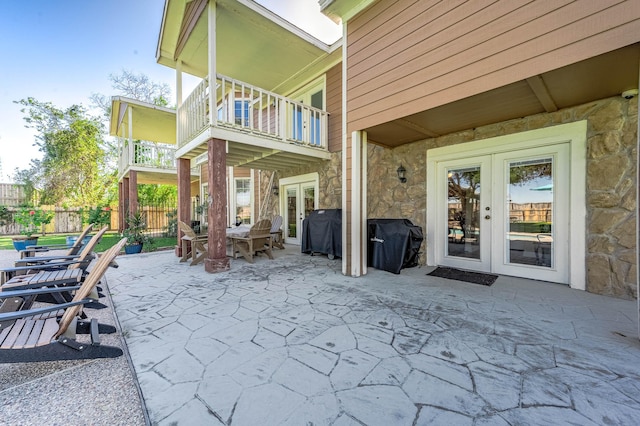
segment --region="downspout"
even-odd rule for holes
[[[341,202],[342,208],[342,234],[343,250],[346,251],[347,233],[347,189],[348,191],[347,182],[347,112],[347,22],[344,20],[343,25],[342,62],[342,149],[342,198]],[[347,256],[343,252],[342,261],[342,274],[347,276],[348,270],[348,261]]]

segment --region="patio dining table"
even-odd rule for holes
[[[229,227],[226,230],[226,236],[227,238],[234,237],[245,237],[249,235],[249,232],[251,228],[249,225],[243,225],[245,224],[237,226]]]
[[[234,226],[226,228],[226,252],[227,256],[233,256],[232,249],[232,237],[248,237],[251,227],[250,225],[243,225],[238,226]],[[191,239],[189,238],[183,237],[182,244],[183,253],[189,252],[187,244]],[[198,239],[206,243],[207,235],[206,233],[195,236]],[[184,259],[186,260],[186,256]]]
[[[251,228],[249,225],[242,225],[230,227],[226,229],[226,250],[227,256],[233,256],[232,249],[232,242],[231,237],[247,237]]]

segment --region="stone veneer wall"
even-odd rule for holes
[[[587,283],[586,287],[589,292],[626,298],[637,298],[635,241],[636,172],[636,156],[638,117],[638,98],[630,100],[615,97],[601,100],[551,113],[545,113],[494,124],[409,144],[393,149],[372,145],[368,145],[368,218],[407,218],[426,230],[426,151],[430,149],[588,119],[587,164]],[[407,170],[407,183],[399,183],[396,170],[401,163]],[[330,191],[340,190],[337,183],[329,187]],[[583,254],[573,252],[571,256],[578,256]],[[321,192],[325,184],[321,178]],[[422,251],[429,249],[423,246]]]
[[[341,170],[341,152],[333,152],[330,161],[323,161],[307,166],[276,172],[275,183],[278,179],[317,172],[319,175],[319,185],[320,191],[318,203],[320,208],[330,209],[337,208],[341,208],[342,195]],[[271,171],[263,171],[263,180],[268,182]],[[271,208],[278,209],[277,204],[273,204]]]

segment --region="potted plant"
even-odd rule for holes
[[[123,236],[127,238],[127,242],[125,246],[125,254],[141,253],[144,243],[151,243],[151,238],[143,232],[148,228],[141,212],[136,212],[136,213],[127,217],[126,222],[127,225],[123,232]]]
[[[21,226],[21,231],[22,237],[14,237],[13,242],[14,248],[19,251],[24,250],[27,246],[36,245],[39,237],[34,235],[35,232],[40,231],[44,233],[43,226],[50,223],[54,215],[37,208],[23,207],[14,215],[14,221]]]

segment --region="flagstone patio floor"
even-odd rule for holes
[[[202,265],[188,266],[168,251],[118,257],[119,268],[108,270],[110,300],[122,330],[122,336],[105,336],[109,344],[122,345],[125,340],[134,370],[133,374],[125,357],[107,360],[0,365],[0,424],[40,424],[277,425],[496,425],[601,424],[640,425],[640,350],[637,302],[595,295],[556,284],[500,276],[491,287],[427,276],[432,267],[403,269],[400,276],[373,269],[360,278],[342,276],[340,260],[302,254],[291,245],[284,250],[274,250],[275,261],[259,255],[253,265],[241,259],[232,260],[230,272],[207,274]],[[107,322],[115,320],[110,309],[93,312]]]

